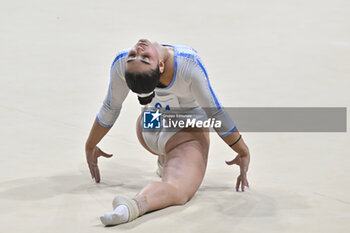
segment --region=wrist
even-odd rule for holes
[[[248,147],[247,147],[243,149],[242,149],[239,154],[241,158],[242,157],[250,157],[250,153]]]
[[[86,142],[85,146],[85,150],[87,151],[91,151],[97,146],[88,142]]]

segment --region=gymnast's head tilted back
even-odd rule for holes
[[[129,52],[127,59],[125,77],[126,82],[128,86],[133,92],[137,93],[140,104],[145,105],[151,102],[155,94],[154,91],[159,81],[161,75],[160,70],[160,66],[159,54],[155,46],[149,41],[145,39],[141,39]]]

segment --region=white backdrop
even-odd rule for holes
[[[85,160],[84,145],[93,121],[107,91],[110,66],[118,50],[132,46],[139,38],[173,44],[184,44],[195,48],[204,59],[214,90],[225,107],[350,107],[350,65],[350,4],[347,0],[228,1],[221,0],[215,1],[130,1],[54,0],[10,1],[0,0],[0,124],[1,129],[0,148],[0,232],[203,232],[343,232],[350,228],[349,144],[349,133],[247,133],[243,135],[250,148],[252,158],[248,178],[252,188],[245,193],[235,193],[234,186],[239,169],[226,166],[224,161],[236,156],[213,132],[207,174],[197,195],[185,206],[169,208],[146,215],[131,223],[104,229],[98,218],[103,212],[110,211],[112,198],[118,193],[132,196],[147,183],[158,179],[155,174],[156,158],[145,151],[138,143],[134,127],[140,109],[135,94],[129,94],[117,123],[101,143],[102,149],[115,154],[111,160],[100,159],[101,184],[92,183]]]

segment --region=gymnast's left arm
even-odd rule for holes
[[[248,147],[244,141],[235,124],[229,115],[224,108],[220,103],[217,98],[210,84],[208,75],[205,69],[200,60],[197,60],[197,64],[192,67],[191,76],[191,91],[194,97],[202,108],[204,109],[206,113],[209,118],[214,118],[221,121],[221,127],[218,128],[214,128],[219,135],[225,143],[231,147],[238,155],[234,159],[230,161],[226,161],[226,165],[230,165],[237,164],[240,168],[240,174],[237,178],[236,183],[236,191],[239,191],[239,187],[244,193],[245,187],[249,187],[247,176],[250,160],[250,153]]]

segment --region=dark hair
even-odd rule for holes
[[[151,95],[150,93],[150,95],[146,97],[142,97],[138,96],[139,103],[142,105],[145,105],[151,102],[155,95],[155,94],[154,90]]]
[[[142,97],[138,96],[138,97],[140,104],[145,105],[151,102],[154,96],[155,96],[154,91],[154,90],[158,83],[160,78],[159,65],[156,68],[147,72],[141,73],[134,73],[126,71],[125,74],[125,79],[128,86],[132,91],[138,94],[144,94],[149,93],[153,91],[151,95],[146,97]]]

